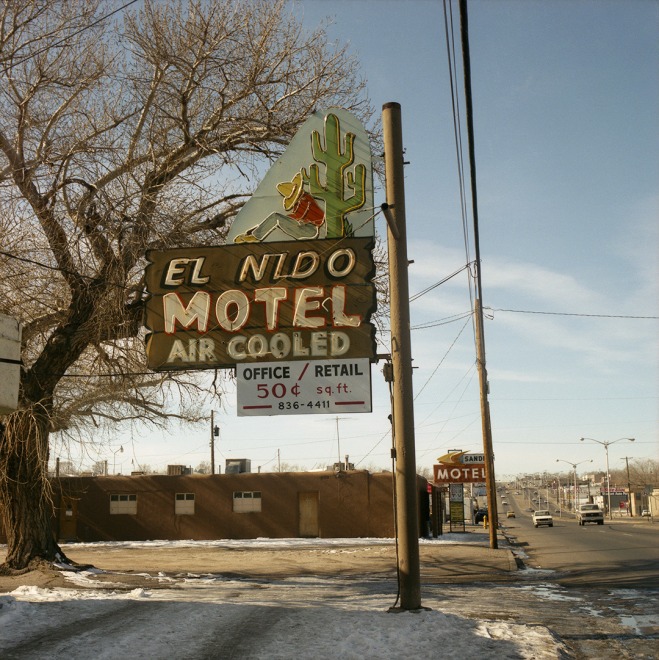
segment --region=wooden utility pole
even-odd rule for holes
[[[496,498],[496,486],[488,394],[489,387],[487,377],[483,323],[481,261],[480,253],[475,154],[470,64],[467,0],[460,0],[460,16],[465,94],[465,98],[471,185],[475,251],[476,285],[476,305],[475,303],[477,358],[480,384],[482,431],[486,473],[486,481],[490,538],[490,547],[495,550],[498,546],[497,538],[498,516]]]
[[[418,501],[416,474],[409,302],[408,265],[405,212],[403,148],[400,104],[392,102],[383,106],[382,119],[384,144],[387,212],[389,212],[387,237],[388,241],[391,335],[391,354],[393,378],[392,391],[393,395],[392,426],[395,443],[395,470],[397,535],[399,552],[398,560],[400,596],[400,609],[405,610],[421,609],[420,579]]]
[[[488,508],[490,546],[493,550],[498,548],[497,532],[498,522],[498,514],[496,496],[496,482],[494,476],[494,462],[490,416],[488,396],[488,385],[483,332],[483,314],[480,299],[475,299],[476,341],[477,359],[480,389],[482,432],[486,473],[486,485]]]
[[[629,465],[629,457],[626,456],[624,460],[626,461],[627,480],[628,490],[628,497],[627,506],[628,516],[633,517],[632,496],[631,483]]]

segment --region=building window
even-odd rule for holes
[[[236,513],[257,512],[261,512],[261,504],[262,500],[260,491],[237,491],[233,493],[233,511]]]
[[[195,504],[195,493],[176,493],[175,498],[175,515],[192,515],[196,512],[194,510]]]
[[[110,515],[124,514],[135,515],[137,514],[137,494],[110,494]]]

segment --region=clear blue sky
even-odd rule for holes
[[[582,435],[604,441],[635,436],[636,443],[621,442],[609,447],[611,468],[623,467],[622,457],[659,458],[657,351],[659,216],[659,3],[648,0],[472,0],[468,1],[484,304],[489,309],[485,330],[496,477],[525,472],[564,471],[570,467],[556,459],[578,462],[593,459],[592,468],[604,469],[604,448],[578,441]],[[330,16],[330,39],[348,43],[359,59],[377,115],[386,101],[401,103],[406,157],[406,188],[411,294],[434,284],[466,263],[460,207],[442,1],[438,0],[300,0],[291,5],[309,27]],[[219,419],[221,435],[216,454],[218,462],[230,457],[247,457],[265,470],[276,468],[277,450],[283,462],[311,468],[328,465],[347,452],[358,467],[390,467],[389,404],[379,366],[373,366],[374,413],[339,418],[326,415],[249,419],[236,417],[235,395],[228,396]],[[412,331],[415,372],[417,465],[430,467],[447,449],[482,450],[479,397],[472,326],[463,320]],[[209,458],[207,424],[143,438],[120,436],[127,451],[116,456],[126,473],[131,459],[155,467],[177,462],[193,466]],[[470,299],[465,272],[411,304],[412,328],[470,311]],[[465,108],[461,72],[457,82],[461,108]],[[458,2],[453,5],[459,50]],[[386,199],[376,190],[376,206]]]

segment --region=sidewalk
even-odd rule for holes
[[[425,569],[434,568],[437,572],[436,576],[444,578],[453,577],[460,573],[465,581],[491,580],[498,578],[509,579],[518,569],[512,549],[502,527],[497,528],[497,549],[490,548],[490,530],[480,525],[467,525],[464,533],[447,533],[435,540],[421,539],[420,548],[422,577]],[[426,546],[434,542],[438,544],[432,554],[441,558],[445,565],[436,566],[427,563]]]

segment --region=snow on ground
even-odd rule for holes
[[[394,541],[390,538],[371,538],[367,537],[353,538],[308,538],[304,539],[296,538],[272,538],[263,537],[254,539],[188,540],[117,541],[109,542],[75,543],[75,548],[84,548],[88,547],[99,548],[106,547],[115,549],[128,548],[147,548],[180,547],[241,548],[268,549],[301,547],[308,548],[318,547],[325,548],[334,546],[341,547],[354,547],[379,545],[390,546]],[[439,538],[428,539],[424,538],[419,539],[419,545],[458,544],[466,544],[483,545],[483,539],[481,534],[466,532],[464,533],[447,533]]]
[[[136,589],[129,591],[78,588],[91,583],[92,573],[66,573],[72,588],[48,589],[24,586],[0,597],[0,657],[23,658],[62,657],[87,660],[92,652],[96,660],[135,657],[152,659],[214,657],[347,659],[443,657],[546,659],[564,657],[564,648],[543,625],[518,625],[507,621],[477,620],[443,612],[440,598],[424,598],[425,611],[393,613],[388,611],[392,604],[389,584],[385,589],[381,580],[357,580],[340,577],[303,576],[272,581],[225,578],[214,575],[188,575],[176,580],[171,589]],[[362,545],[392,542],[380,539],[290,540],[259,539],[252,541],[173,542],[157,541],[143,543],[125,542],[88,544],[113,548],[209,545],[216,547],[255,547]],[[465,535],[449,535],[445,542],[466,542]]]

